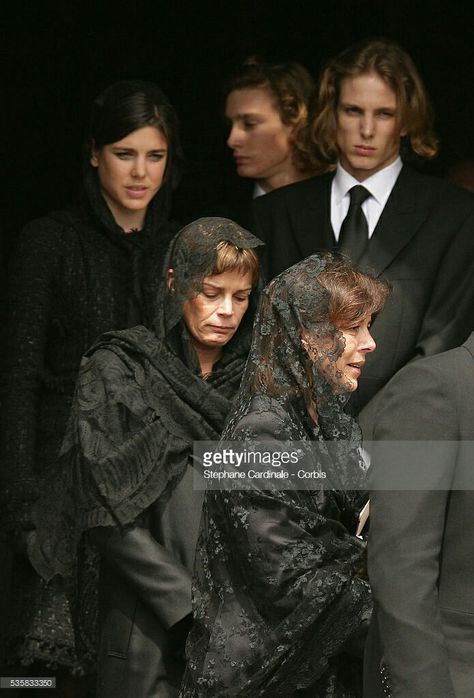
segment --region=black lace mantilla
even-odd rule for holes
[[[237,330],[207,380],[202,379],[190,337],[182,320],[183,303],[198,292],[203,278],[214,267],[218,242],[226,240],[242,248],[254,248],[261,244],[259,240],[236,224],[225,219],[210,218],[200,220],[184,228],[172,241],[164,269],[174,268],[174,286],[170,289],[164,277],[158,294],[155,333],[143,327],[107,333],[87,352],[81,365],[69,423],[57,466],[53,470],[34,513],[36,539],[31,546],[30,558],[36,569],[47,579],[60,575],[66,584],[74,611],[78,647],[85,661],[94,662],[97,626],[97,588],[98,556],[85,535],[89,529],[99,526],[128,526],[152,504],[169,497],[186,470],[194,440],[218,440],[240,381],[250,344],[252,317]],[[247,313],[251,316],[254,305],[253,291]]]
[[[349,478],[365,487],[365,469],[360,458],[360,429],[343,409],[348,395],[335,364],[344,347],[343,335],[329,321],[328,293],[317,280],[332,259],[312,256],[275,278],[263,292],[254,328],[252,345],[238,397],[222,436],[227,440],[320,441],[322,454],[327,441],[338,441],[338,448],[326,452],[334,489],[279,491],[258,488],[239,491],[207,492],[196,560],[193,594],[194,625],[187,643],[187,668],[181,693],[183,697],[266,696],[270,697],[311,696],[315,698],[353,698],[360,695],[361,661],[348,648],[365,632],[372,608],[369,583],[358,575],[364,555],[364,545],[354,534],[357,507],[361,492],[338,489]]]

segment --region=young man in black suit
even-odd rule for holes
[[[367,439],[371,437],[371,427],[376,408],[375,395],[397,371],[415,356],[431,355],[461,344],[474,327],[474,196],[442,180],[420,174],[405,163],[412,157],[431,158],[437,153],[437,143],[432,131],[428,98],[415,66],[408,55],[396,44],[387,40],[372,40],[348,49],[331,61],[323,72],[312,132],[327,173],[280,189],[254,202],[254,231],[266,244],[266,267],[269,278],[313,252],[338,248],[365,270],[389,280],[393,287],[393,295],[373,325],[373,334],[379,350],[369,357],[353,407],[358,413]],[[362,197],[356,201],[354,186]]]
[[[375,443],[372,462],[375,490],[371,496],[371,523],[368,547],[369,576],[373,591],[376,608],[369,636],[364,695],[368,698],[382,698],[385,694],[380,682],[380,659],[385,665],[393,696],[399,698],[472,698],[474,691],[474,471],[474,332],[461,347],[414,362],[402,369],[388,384],[374,426]],[[409,491],[397,490],[399,486],[414,487]]]

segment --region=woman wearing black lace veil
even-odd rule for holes
[[[255,324],[252,346],[237,401],[222,437],[227,441],[267,442],[298,441],[317,442],[330,485],[323,489],[279,490],[254,487],[239,491],[207,492],[196,561],[193,595],[194,624],[187,644],[187,666],[181,696],[242,696],[348,698],[360,695],[360,659],[360,645],[371,611],[370,585],[356,573],[363,566],[364,544],[354,535],[361,492],[355,491],[364,487],[364,469],[359,456],[360,434],[357,424],[343,409],[349,393],[355,390],[366,352],[376,348],[369,332],[371,317],[382,308],[387,292],[385,284],[332,258],[312,256],[277,276],[264,291]]]
[[[99,551],[103,559],[100,575],[100,630],[97,696],[114,698],[173,696],[181,679],[183,641],[189,628],[191,607],[191,573],[203,499],[192,488],[191,454],[194,440],[218,439],[239,384],[250,345],[259,262],[255,250],[261,242],[229,219],[204,218],[187,226],[172,240],[165,262],[169,277],[159,290],[154,332],[142,327],[104,334],[86,354],[80,369],[73,407],[56,474],[51,479],[35,511],[36,538],[30,541],[30,557],[37,570],[48,579],[60,574],[66,582],[74,613],[75,629],[83,662],[94,664],[97,647],[97,606]]]

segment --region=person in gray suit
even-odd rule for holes
[[[401,468],[412,469],[414,490],[389,490],[390,485],[371,493],[371,520],[368,548],[368,569],[376,606],[366,651],[365,697],[370,698],[391,694],[395,698],[472,698],[474,691],[474,496],[472,467],[474,436],[474,332],[461,347],[409,364],[389,382],[374,425],[374,437],[381,441],[423,441],[425,472],[420,472],[420,457],[400,456],[405,445],[390,449],[374,443],[372,466],[378,486],[384,486],[377,474],[379,467],[386,473],[399,473]],[[379,680],[381,665],[386,667],[385,691]],[[380,449],[385,454],[384,463],[379,459]]]

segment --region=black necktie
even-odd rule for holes
[[[350,203],[348,211],[341,227],[337,249],[343,254],[348,256],[353,263],[357,262],[364,252],[368,242],[368,227],[367,220],[362,210],[362,203],[370,196],[370,192],[361,185],[356,185],[350,189]]]

